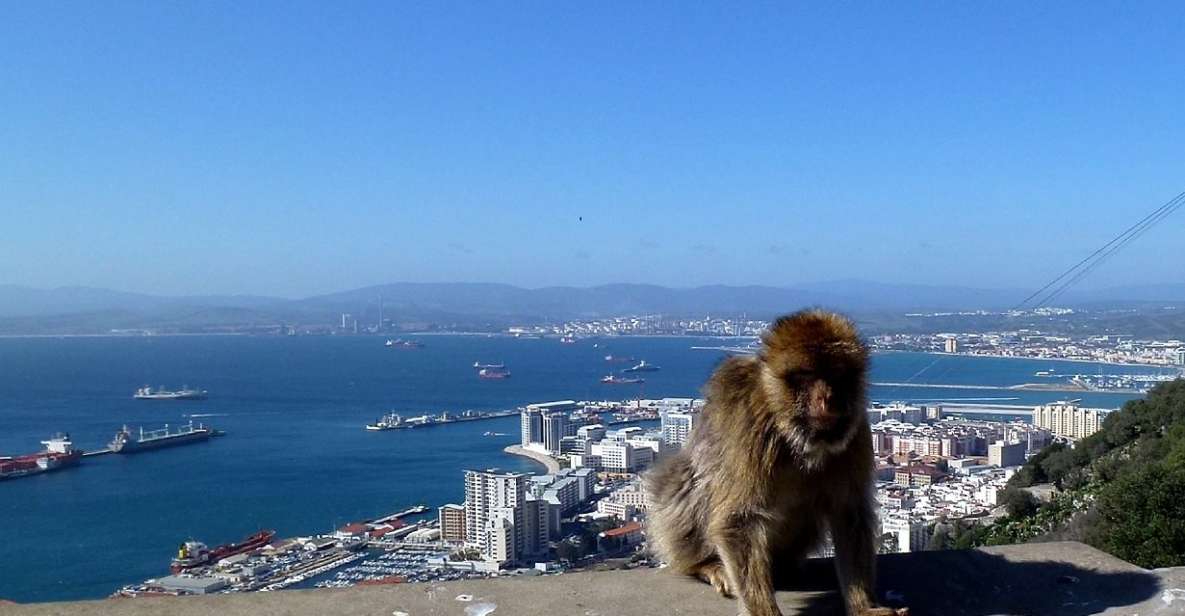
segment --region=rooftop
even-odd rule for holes
[[[352,616],[639,616],[643,615],[732,616],[737,612],[733,601],[718,597],[710,587],[663,571],[649,570],[590,572],[538,577],[367,587],[338,590],[289,591],[179,598],[150,598],[12,606],[0,604],[1,616],[88,615],[98,616],[167,614],[173,616],[335,615]],[[881,556],[878,594],[894,604],[909,605],[913,616],[1086,615],[1154,615],[1185,614],[1185,568],[1146,571],[1079,543],[1045,543],[962,551],[928,552]],[[778,595],[784,613],[817,616],[841,613],[827,561],[811,561]]]

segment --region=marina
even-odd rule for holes
[[[416,506],[374,519],[350,523],[330,533],[277,539],[275,530],[261,530],[238,542],[210,548],[200,541],[190,539],[181,543],[170,566],[170,575],[148,579],[141,583],[125,585],[110,596],[123,598],[197,595],[215,592],[268,592],[293,587],[346,587],[358,584],[379,584],[458,579],[480,575],[451,569],[445,565],[454,546],[440,541],[440,532],[435,521],[405,522],[404,518],[429,512],[427,505]]]

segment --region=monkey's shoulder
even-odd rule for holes
[[[707,402],[731,406],[738,402],[743,397],[759,389],[759,381],[761,364],[757,357],[730,357],[718,366],[707,383],[706,392]]]

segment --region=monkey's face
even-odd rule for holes
[[[809,440],[829,444],[841,442],[846,439],[859,413],[863,412],[861,374],[832,364],[825,367],[811,366],[792,368],[786,371],[781,378],[785,391],[784,400],[790,404],[784,409],[797,431]]]
[[[832,449],[844,446],[865,411],[864,385],[868,354],[852,323],[839,315],[820,311],[804,311],[778,320],[766,337],[761,359],[764,365],[766,392],[781,425],[790,439],[808,446],[816,444]]]

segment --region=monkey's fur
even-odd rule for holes
[[[874,464],[865,398],[868,351],[852,323],[840,315],[812,309],[779,318],[764,338],[762,350],[754,357],[733,357],[720,364],[706,386],[707,403],[686,447],[650,472],[645,479],[652,502],[646,531],[653,550],[675,571],[705,580],[726,596],[737,596],[743,613],[752,616],[780,616],[772,587],[775,569],[796,566],[815,547],[825,532],[830,531],[836,553],[835,566],[849,616],[904,616],[908,611],[877,607],[874,596],[875,561],[873,487]]]

